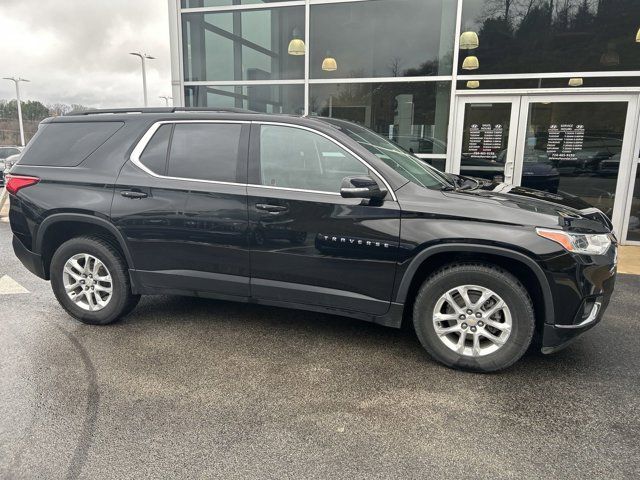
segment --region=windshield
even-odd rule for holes
[[[443,173],[422,161],[396,144],[366,128],[352,123],[331,118],[322,118],[334,126],[357,142],[405,178],[410,181],[426,188],[437,189],[447,186],[451,186],[453,182]]]

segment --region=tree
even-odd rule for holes
[[[22,103],[22,112],[24,120],[29,120],[38,121],[48,117],[50,114],[49,109],[39,101],[34,101],[30,100]]]
[[[71,110],[71,106],[67,104],[61,103],[57,103],[53,104],[47,105],[51,116],[61,116],[66,114],[70,112]]]

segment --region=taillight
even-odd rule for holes
[[[27,176],[15,175],[8,174],[6,178],[6,190],[11,194],[15,195],[19,190],[36,184],[41,180],[36,177]]]

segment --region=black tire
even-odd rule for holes
[[[526,289],[513,275],[498,267],[486,264],[454,264],[444,267],[432,275],[424,282],[417,295],[413,311],[413,322],[416,333],[422,345],[431,357],[449,367],[459,369],[478,372],[491,372],[505,369],[517,361],[527,350],[532,340],[535,327],[535,317],[531,299]],[[497,351],[481,356],[462,355],[448,347],[437,335],[433,320],[434,310],[440,297],[448,291],[462,285],[476,285],[490,289],[502,298],[509,308],[512,322],[511,332],[505,342]]]
[[[114,322],[132,311],[140,300],[140,296],[132,294],[127,265],[119,251],[109,242],[103,238],[90,236],[83,236],[71,239],[62,244],[53,255],[50,267],[50,273],[52,289],[59,303],[71,316],[86,324],[97,325],[106,325]],[[89,311],[81,308],[66,294],[63,278],[63,270],[66,263],[73,255],[86,253],[99,259],[105,265],[112,277],[112,297],[103,309],[95,311]]]

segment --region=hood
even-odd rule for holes
[[[535,223],[540,226],[559,227],[576,232],[591,233],[609,233],[612,229],[612,223],[606,215],[580,198],[566,193],[554,193],[509,185],[505,183],[493,182],[484,179],[474,178],[480,185],[474,189],[449,191],[444,194],[448,196],[465,197],[477,201],[488,202],[501,205],[507,208],[519,209],[521,213],[528,212],[534,213],[536,218],[530,218],[529,223]],[[541,217],[548,217],[549,225],[541,225]],[[526,220],[526,214],[521,220]]]

